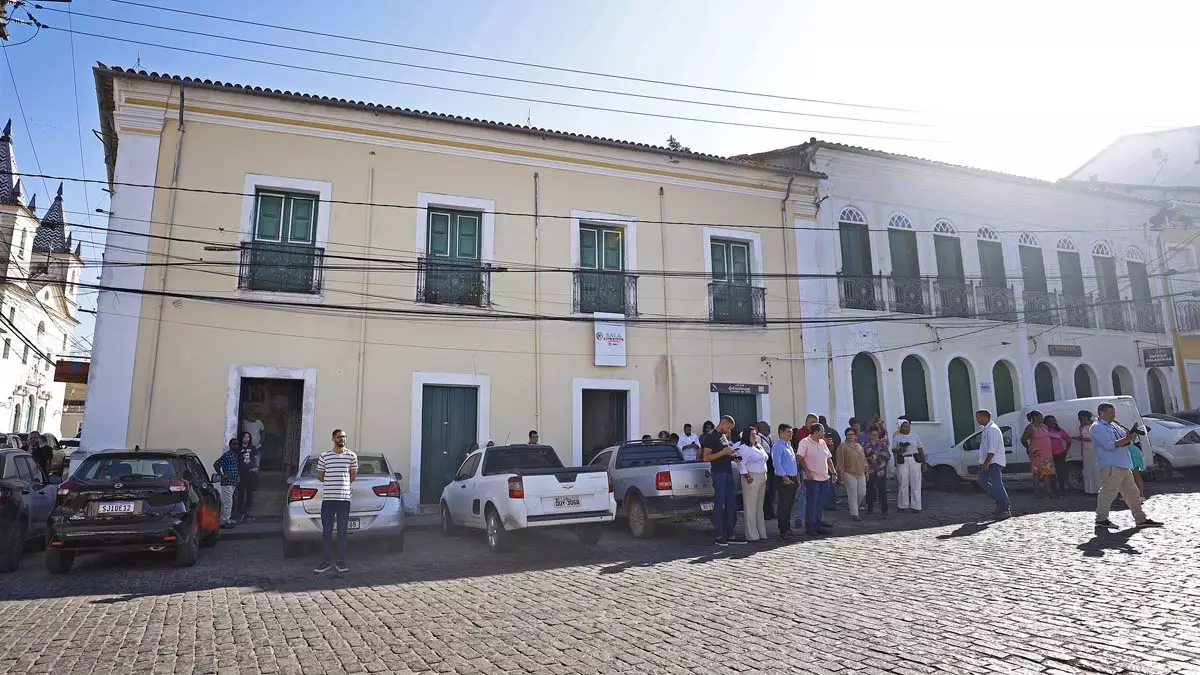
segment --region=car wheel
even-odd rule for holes
[[[645,506],[644,502],[640,497],[634,496],[629,498],[628,515],[628,521],[630,533],[636,538],[649,538],[654,535],[656,527],[656,523],[650,518]]]
[[[65,574],[69,572],[75,559],[75,552],[56,550],[52,549],[46,553],[46,567],[49,572],[53,574]]]
[[[581,543],[587,545],[595,545],[600,541],[602,534],[602,530],[600,526],[596,525],[586,525],[578,528],[577,535]]]
[[[388,540],[388,551],[391,553],[403,553],[405,546],[405,533],[401,532],[398,536]]]
[[[198,532],[194,531],[185,542],[177,546],[175,550],[175,566],[186,567],[194,566],[197,560],[198,546],[199,541]]]
[[[1083,467],[1081,462],[1068,462],[1067,474],[1065,478],[1065,486],[1069,491],[1076,492],[1083,492],[1085,487],[1084,480]]]
[[[22,521],[10,530],[9,540],[0,558],[0,573],[9,573],[18,569],[23,554],[27,533],[27,524]]]
[[[508,543],[508,535],[504,527],[498,514],[494,508],[489,507],[486,517],[486,536],[489,547],[493,553],[500,553],[507,549]]]
[[[454,536],[459,532],[459,528],[454,522],[447,504],[443,501],[440,508],[440,515],[441,529],[444,536]]]
[[[200,540],[200,546],[207,548],[215,547],[219,541],[221,532],[219,526]]]
[[[1170,479],[1174,473],[1174,469],[1170,463],[1165,457],[1155,454],[1153,458],[1153,464],[1143,472],[1143,478],[1152,481],[1161,481]]]
[[[951,466],[938,466],[933,469],[932,482],[937,489],[944,492],[954,492],[958,490],[962,484],[962,480]]]
[[[283,554],[285,558],[294,558],[300,556],[304,551],[304,547],[301,542],[284,539],[283,544]]]

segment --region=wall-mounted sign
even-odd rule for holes
[[[1175,365],[1175,360],[1173,348],[1169,347],[1158,347],[1156,348],[1146,348],[1142,350],[1143,362],[1143,366],[1148,367],[1171,367]]]
[[[724,383],[714,383],[710,385],[710,393],[727,394],[752,394],[756,395],[769,393],[769,385],[764,384]]]
[[[1082,357],[1082,347],[1078,345],[1062,345],[1048,344],[1048,352],[1049,356],[1066,357]]]
[[[596,312],[594,316],[595,355],[594,364],[598,366],[611,366],[622,367],[626,366],[626,326],[624,322],[624,315]]]
[[[60,360],[55,363],[54,382],[60,382],[82,384],[87,384],[89,375],[90,362],[86,361],[78,361]]]
[[[990,381],[984,381],[980,383],[980,391],[983,393],[993,393],[993,383]]]

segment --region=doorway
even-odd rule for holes
[[[583,389],[582,394],[582,408],[581,412],[582,432],[582,452],[583,464],[589,464],[601,450],[631,439],[628,424],[628,390],[611,390]]]
[[[1157,369],[1151,368],[1147,373],[1147,381],[1151,412],[1165,415],[1168,411],[1167,401],[1169,400],[1167,393],[1167,388],[1161,372]]]
[[[871,421],[875,415],[882,415],[880,402],[878,372],[874,359],[866,353],[858,353],[851,362],[851,376],[854,416],[861,421]]]
[[[735,419],[734,440],[736,441],[742,430],[749,425],[760,421],[756,394],[743,394],[721,393],[718,397],[718,406],[719,416],[727,415]]]
[[[304,391],[304,381],[298,379],[240,378],[237,433],[250,432],[253,442],[261,450],[260,469],[247,514],[251,518],[276,517],[282,512],[287,489],[286,478],[297,472],[300,457]]]
[[[478,387],[431,385],[422,385],[420,504],[437,504],[445,486],[452,481],[459,467],[466,456],[478,442],[478,414],[479,392]]]
[[[1056,397],[1055,390],[1055,378],[1054,373],[1051,368],[1047,363],[1043,362],[1036,365],[1034,373],[1035,377],[1035,387],[1037,402],[1040,403],[1054,401]]]
[[[963,359],[956,357],[950,361],[948,369],[948,377],[954,438],[956,444],[975,431],[974,402],[973,384],[969,367]]]

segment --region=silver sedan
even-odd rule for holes
[[[385,457],[381,455],[358,454],[359,471],[352,485],[351,508],[348,524],[349,540],[369,539],[386,542],[391,551],[400,552],[404,548],[405,526],[403,500],[399,485],[401,474],[392,472]],[[320,542],[323,534],[321,517],[322,485],[316,476],[317,457],[309,457],[298,475],[290,479],[284,518],[284,555],[290,557],[300,554],[307,545]]]

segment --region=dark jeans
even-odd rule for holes
[[[239,519],[247,514],[252,504],[253,498],[253,494],[257,487],[258,479],[258,473],[251,471],[240,471],[237,485],[235,501],[235,519]]]
[[[735,528],[737,515],[736,502],[736,485],[734,473],[728,473],[712,472],[712,479],[714,494],[714,502],[713,519],[716,537],[732,538]]]
[[[786,486],[783,482],[783,477],[778,477],[776,481],[778,498],[778,505],[777,510],[779,533],[783,535],[792,532],[792,512],[799,487],[797,476],[790,476],[791,484]]]
[[[1002,467],[994,463],[990,465],[987,471],[980,470],[977,479],[978,484],[988,493],[997,504],[997,508],[1003,511],[1010,511],[1010,502],[1009,497],[1004,487],[1002,477]]]
[[[825,527],[824,514],[825,508],[828,498],[828,493],[832,487],[830,481],[805,480],[805,490],[807,491],[805,525],[806,533],[815,533]]]
[[[1054,464],[1055,470],[1054,482],[1058,492],[1066,492],[1068,488],[1068,472],[1067,453],[1052,456]]]
[[[338,530],[337,551],[337,561],[344,561],[348,530],[348,525],[351,502],[344,500],[324,500],[322,504],[321,513],[323,532],[323,538],[324,562],[333,562],[333,531],[336,520]]]
[[[776,486],[777,484],[773,466],[773,462],[768,456],[767,467],[767,479],[763,510],[765,518],[769,519],[775,517],[776,493]]]
[[[867,480],[866,501],[866,506],[868,510],[872,510],[878,501],[882,514],[888,514],[887,485],[887,479],[886,475],[869,475]]]

